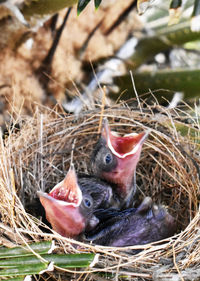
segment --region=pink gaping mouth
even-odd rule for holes
[[[142,145],[146,139],[150,131],[146,131],[139,134],[134,133],[127,135],[121,137],[112,132],[111,131],[108,125],[108,123],[107,119],[104,119],[104,123],[102,131],[102,136],[104,136],[106,140],[107,144],[109,148],[113,154],[120,158],[124,158],[130,155],[136,154],[138,150],[142,147]]]
[[[72,165],[69,170],[64,180],[59,183],[50,191],[49,196],[50,196],[56,199],[67,203],[75,207],[79,206],[82,200],[82,193],[78,185],[77,180],[76,174],[73,165]]]
[[[56,185],[49,194],[39,191],[38,190],[38,195],[43,206],[45,210],[47,220],[49,221],[53,229],[62,235],[68,237],[73,237],[80,234],[83,230],[85,226],[85,219],[80,212],[79,207],[82,201],[82,193],[78,185],[76,174],[73,166],[71,166],[64,180]]]

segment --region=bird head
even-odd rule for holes
[[[40,191],[38,191],[38,195],[43,206],[45,210],[47,220],[49,221],[53,229],[63,236],[68,237],[75,237],[82,233],[90,220],[94,222],[93,213],[93,201],[91,196],[87,194],[83,194],[79,186],[75,170],[72,164],[64,180],[57,184],[48,194]]]
[[[100,138],[95,147],[93,152],[91,161],[93,173],[99,177],[111,183],[116,185],[117,193],[124,199],[129,193],[132,186],[133,180],[135,173],[136,167],[140,157],[142,146],[150,131],[145,131],[138,134],[134,133],[128,135],[120,136],[115,132],[112,132],[109,127],[107,119],[104,119],[104,121]]]

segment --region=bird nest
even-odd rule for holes
[[[115,248],[100,246],[84,243],[63,237],[59,235],[42,222],[41,217],[42,209],[36,194],[37,190],[49,190],[64,178],[69,167],[73,143],[75,142],[73,161],[78,172],[89,173],[90,156],[94,145],[98,138],[99,125],[103,113],[98,109],[89,112],[85,111],[77,120],[74,115],[68,115],[57,110],[42,112],[37,112],[33,118],[20,119],[14,122],[5,139],[1,139],[1,179],[0,183],[1,201],[0,209],[1,217],[0,231],[2,244],[6,246],[20,245],[32,241],[55,240],[61,252],[69,253],[92,252],[99,254],[98,262],[91,268],[82,271],[74,270],[57,271],[57,278],[81,280],[103,280],[113,278],[121,280],[154,280],[197,280],[200,275],[199,267],[200,261],[200,233],[199,222],[200,218],[199,199],[200,174],[199,129],[198,119],[184,113],[181,109],[171,110],[159,106],[149,107],[139,110],[125,104],[119,104],[114,107],[105,109],[104,114],[107,118],[112,129],[121,133],[139,132],[151,128],[151,133],[143,148],[140,161],[137,168],[137,183],[141,196],[151,196],[155,203],[165,205],[177,221],[177,235],[164,240],[146,245],[121,248]],[[133,250],[142,250],[133,255]]]

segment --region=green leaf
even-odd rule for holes
[[[189,21],[185,22],[181,22],[178,24],[161,28],[158,30],[156,30],[156,34],[152,36],[151,35],[147,36],[146,35],[140,39],[135,47],[135,49],[131,59],[133,63],[132,64],[131,68],[134,70],[144,63],[151,59],[157,54],[164,51],[168,50],[174,46],[181,46],[186,43],[190,41],[194,41],[200,39],[200,32],[192,32],[190,28],[190,22]]]
[[[23,1],[23,4],[21,8],[20,6],[20,10],[27,20],[28,19],[32,18],[32,17],[40,15],[41,16],[49,14],[53,14],[59,11],[64,8],[73,6],[77,1],[78,0],[25,0],[27,1]]]
[[[40,255],[37,256],[29,250],[26,246],[20,247],[11,248],[1,247],[0,250],[1,259],[0,260],[0,277],[19,276],[19,278],[12,279],[15,281],[19,281],[23,280],[24,276],[28,275],[39,274],[46,271],[51,271],[54,269],[54,265],[58,267],[65,268],[79,268],[86,267],[90,266],[93,261],[94,263],[95,254],[91,253],[75,254],[47,254],[52,249],[54,245],[52,241],[47,241],[43,242],[29,244],[29,247]]]
[[[81,254],[44,254],[40,256],[49,263],[49,262],[53,262],[54,264],[55,265],[63,268],[80,267],[85,267],[89,266],[94,259],[95,255],[91,253],[85,253]],[[0,268],[8,269],[9,268],[20,268],[22,264],[28,266],[32,266],[36,265],[37,267],[40,263],[44,263],[36,256],[32,255],[33,256],[20,257],[0,260]]]
[[[193,17],[196,16],[200,15],[200,1],[199,0],[195,0],[194,7],[192,15]]]
[[[172,0],[170,5],[170,9],[176,9],[180,7],[181,7],[182,3],[182,0]]]
[[[158,99],[163,97],[170,99],[173,95],[174,91],[183,92],[186,99],[193,98],[200,95],[200,82],[199,84],[200,70],[196,69],[184,68],[186,69],[168,70],[148,71],[134,73],[135,86],[137,90],[138,95],[149,92],[149,88],[153,92]],[[127,92],[123,95],[123,99],[127,99],[135,97],[133,90],[133,86],[131,82],[130,74],[115,78],[114,83],[120,87],[120,91],[127,90]],[[112,93],[111,92],[110,97],[117,100],[118,96]],[[162,89],[158,91],[158,89]],[[151,95],[151,93],[148,94]]]
[[[0,271],[0,277],[12,276],[25,275],[39,274],[40,272],[45,271],[48,269],[48,264],[42,263],[37,263],[39,264],[29,265],[24,264],[22,265],[17,267],[9,268],[1,270]]]
[[[98,8],[100,5],[102,1],[103,0],[94,0],[96,10],[97,8],[98,10]]]
[[[79,15],[84,9],[91,0],[79,0],[77,7],[77,14]]]
[[[28,247],[24,245],[25,246],[11,248],[1,247],[0,250],[0,259],[13,257],[17,257],[24,256],[33,255],[33,254]],[[48,253],[52,246],[52,241],[46,241],[42,242],[36,242],[28,245],[34,251],[38,253]]]

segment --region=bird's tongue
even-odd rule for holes
[[[82,200],[82,193],[78,185],[75,171],[73,167],[70,167],[70,168],[64,180],[58,184],[53,188],[49,194],[49,195],[55,199],[66,202],[75,207],[79,206]]]

